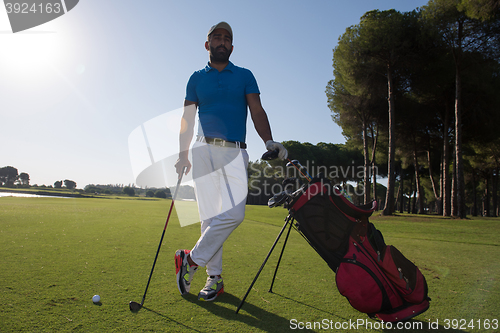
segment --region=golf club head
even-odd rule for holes
[[[282,181],[282,185],[285,187],[290,184],[296,184],[299,180],[298,178],[294,177],[289,177],[291,178],[287,178]]]
[[[282,192],[273,196],[273,197],[268,200],[268,207],[271,208],[273,208],[282,205],[288,197],[290,193],[290,192],[285,190],[285,191]]]
[[[277,150],[268,151],[263,154],[261,158],[263,160],[272,160],[277,158],[279,153],[279,150],[275,149]]]
[[[302,167],[299,161],[297,160],[293,160],[289,161],[286,165],[288,167],[293,166],[297,167],[298,166]]]
[[[143,306],[139,303],[132,301],[130,301],[129,304],[130,311],[134,312],[138,312],[142,307]]]
[[[283,180],[282,185],[285,190],[289,190],[291,187],[293,192],[293,189],[302,185],[300,179],[295,177],[290,177],[292,178],[287,178]]]

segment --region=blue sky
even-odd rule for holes
[[[253,71],[259,85],[263,105],[267,112],[276,141],[294,140],[316,144],[320,142],[345,143],[340,129],[332,120],[325,93],[327,82],[332,79],[332,51],[347,27],[358,23],[363,14],[372,9],[384,10],[393,8],[403,13],[425,5],[428,1],[412,0],[350,0],[275,1],[269,0],[235,1],[165,1],[81,0],[75,8],[60,18],[24,32],[12,34],[5,9],[0,7],[0,140],[1,144],[0,167],[10,165],[30,174],[31,184],[52,185],[56,180],[72,179],[80,189],[89,184],[130,184],[136,181],[129,152],[129,136],[143,124],[180,108],[183,102],[187,80],[194,71],[203,68],[209,59],[203,45],[210,25],[224,20],[231,24],[234,34],[234,50],[230,61]],[[250,123],[247,132],[248,152],[252,161],[257,160],[266,149]],[[176,154],[177,143],[166,140],[160,144],[166,149],[162,154]],[[176,131],[176,124],[165,132]]]

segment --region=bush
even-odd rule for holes
[[[167,198],[166,192],[162,190],[157,190],[154,194],[155,197],[160,198]]]
[[[85,185],[84,191],[87,193],[99,193],[103,190],[102,189],[94,185],[87,185],[86,187]]]
[[[127,186],[123,188],[123,193],[127,194],[129,196],[135,196],[135,192],[134,188]]]
[[[153,197],[155,196],[155,192],[152,190],[148,190],[146,193],[146,197]]]

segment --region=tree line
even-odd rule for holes
[[[387,173],[386,166],[373,166],[368,169],[364,167],[362,151],[350,142],[345,144],[319,143],[315,145],[307,142],[303,143],[296,141],[284,141],[283,144],[288,151],[290,160],[297,160],[303,168],[298,169],[292,166],[286,166],[288,161],[282,161],[278,159],[269,161],[258,160],[254,162],[250,162],[248,168],[248,204],[267,204],[270,197],[283,191],[282,181],[287,178],[297,178],[296,186],[299,186],[308,181],[306,177],[321,177],[328,178],[334,185],[346,190],[346,194],[357,204],[362,204],[364,188],[351,185],[362,182],[365,173],[370,175],[376,184],[376,177],[385,177]],[[385,194],[385,188],[382,186],[374,187],[373,198],[379,198]]]
[[[393,10],[368,12],[361,17],[359,24],[348,27],[333,51],[333,79],[328,82],[326,92],[333,120],[342,128],[347,144],[361,149],[365,168],[385,162],[387,166],[387,189],[383,214],[394,214],[396,203],[403,201],[402,193],[410,187],[416,191],[417,211],[423,213],[425,201],[433,201],[439,214],[464,218],[467,211],[472,214],[485,211],[496,216],[498,209],[498,176],[500,169],[500,133],[497,129],[500,119],[500,6],[498,1],[480,0],[430,0],[426,6],[404,13]],[[363,180],[365,202],[370,201],[370,180],[367,173]],[[423,190],[429,184],[430,190]]]
[[[114,194],[118,195],[123,194],[130,196],[142,195],[147,197],[166,198],[171,198],[172,196],[171,190],[174,191],[175,187],[173,189],[167,188],[145,188],[147,189],[138,188],[133,184],[126,185],[120,184],[113,185],[111,184],[104,185],[96,184],[88,184],[82,189],[77,189],[77,182],[67,179],[55,181],[53,185],[45,186],[34,185],[34,187],[62,189],[63,187],[70,190],[76,190],[81,193],[100,194]],[[16,187],[27,188],[31,187],[29,174],[24,172],[20,173],[17,168],[11,166],[8,166],[0,168],[0,186],[13,188]],[[185,199],[195,199],[194,188],[188,185],[179,187],[178,198]]]
[[[1,168],[0,169],[0,186],[11,187],[30,187],[30,178],[29,174],[25,172],[19,173],[18,169],[12,166],[6,166]],[[72,180],[67,179],[63,180],[54,181],[53,188],[62,188],[63,186],[68,189],[73,190],[77,188],[77,183]],[[49,187],[53,187],[50,184]]]

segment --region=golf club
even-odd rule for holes
[[[145,300],[148,288],[153,274],[154,269],[158,256],[166,230],[171,214],[181,181],[187,167],[184,167],[178,179],[177,185],[171,203],[168,215],[165,224],[158,248],[156,254],[146,287],[141,303],[139,303],[132,301],[129,302],[129,307],[132,312],[137,312],[143,307]]]
[[[307,171],[307,169],[301,165],[299,161],[297,160],[292,160],[288,159],[289,163],[286,164],[287,167],[292,166],[293,166],[306,178],[310,181],[312,178]],[[304,169],[307,175],[307,176],[300,170],[303,169]]]
[[[300,163],[298,160],[292,160],[288,159],[289,163],[287,163],[286,167],[293,166],[303,175],[309,182],[312,178],[307,171]],[[263,160],[272,160],[277,158],[278,156],[279,150],[277,149],[275,150],[268,151],[263,154],[261,158]],[[304,174],[301,170],[301,169],[305,169],[306,174]],[[299,169],[298,165],[299,166],[301,167]]]
[[[272,160],[277,158],[279,153],[279,150],[277,149],[275,150],[270,150],[264,153],[261,158],[263,160]]]

